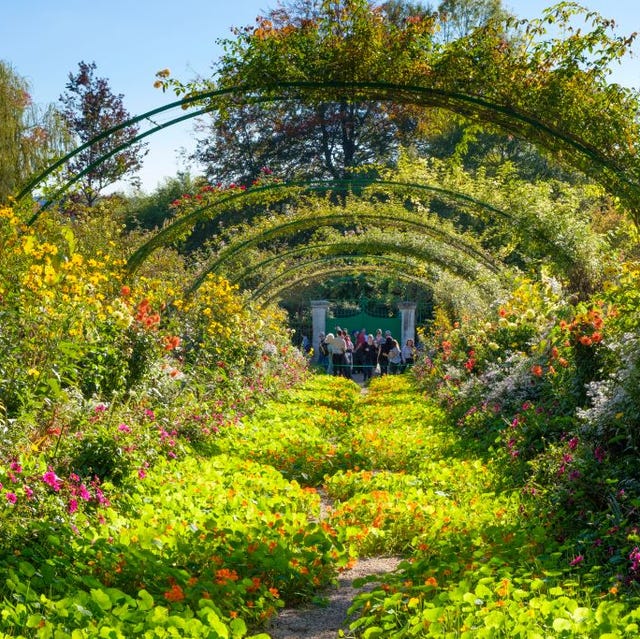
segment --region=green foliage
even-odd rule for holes
[[[244,87],[246,108],[270,98],[274,103],[273,111],[287,115],[286,99],[294,99],[316,109],[332,103],[358,111],[359,105],[390,99],[398,103],[440,108],[483,122],[487,129],[525,138],[566,165],[585,172],[626,203],[630,212],[637,210],[638,182],[634,150],[638,137],[636,94],[606,81],[611,64],[628,53],[634,38],[615,35],[611,21],[564,3],[547,11],[541,20],[521,21],[498,14],[455,40],[440,44],[434,35],[438,27],[437,18],[420,16],[398,25],[386,19],[383,11],[362,0],[346,2],[341,11],[329,4],[319,6],[317,15],[295,16],[285,8],[258,20],[255,26],[237,30],[237,39],[225,43],[226,52],[220,62],[216,81],[184,83],[163,76],[159,82],[165,89],[173,87],[178,95],[190,95],[222,88]],[[577,17],[585,21],[585,29],[564,39],[545,37],[547,24],[561,30]],[[236,113],[238,99],[215,98],[221,122]],[[340,120],[353,147],[355,128]],[[292,96],[286,92],[291,83]]]
[[[167,178],[163,184],[159,185],[152,194],[135,196],[127,204],[126,223],[128,228],[132,229],[139,228],[147,230],[160,229],[170,219],[175,215],[175,209],[171,206],[186,195],[193,196],[197,193],[197,181],[191,178],[190,174],[180,174],[174,178]]]

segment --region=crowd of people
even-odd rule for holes
[[[404,372],[408,368],[412,366],[415,360],[416,348],[413,339],[407,339],[405,344],[401,347],[388,329],[383,336],[382,329],[378,329],[375,335],[368,333],[365,328],[359,331],[355,331],[351,334],[337,326],[334,333],[320,333],[318,364],[329,374],[340,375],[350,378],[355,374],[362,374],[364,382],[374,375],[396,374]]]

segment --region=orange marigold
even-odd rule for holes
[[[237,581],[239,577],[236,571],[231,569],[223,568],[216,571],[216,583],[223,585],[230,581]]]
[[[164,596],[166,600],[172,602],[176,602],[184,600],[185,596],[181,586],[177,584],[173,584],[170,590],[165,592]]]
[[[531,371],[533,375],[537,377],[541,377],[543,374],[543,370],[542,366],[539,365],[535,365],[531,367]]]

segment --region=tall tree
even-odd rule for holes
[[[215,113],[197,147],[196,157],[207,169],[207,176],[214,181],[251,183],[266,165],[284,178],[317,178],[348,179],[358,167],[375,164],[388,165],[394,163],[398,150],[398,131],[403,124],[397,110],[379,102],[353,101],[346,96],[342,100],[303,102],[297,104],[273,102],[242,105]],[[244,84],[243,70],[271,46],[271,39],[289,49],[294,56],[308,46],[332,55],[326,62],[337,74],[356,79],[357,72],[349,63],[368,42],[382,47],[395,31],[399,38],[404,37],[408,52],[422,36],[430,37],[433,13],[416,3],[401,11],[390,3],[388,17],[384,5],[377,7],[366,0],[315,0],[311,2],[295,1],[272,10],[258,20],[256,28],[236,29],[236,39],[222,42],[226,52],[218,65],[218,85]],[[283,69],[265,68],[265,74],[275,82],[284,77]]]
[[[505,18],[508,14],[502,6],[502,0],[441,0],[438,9],[441,19],[441,34],[444,41],[449,41],[463,37],[479,26],[486,24],[489,20]]]
[[[65,93],[60,96],[60,101],[63,105],[62,118],[80,146],[111,128],[127,121],[131,117],[123,103],[123,94],[113,94],[107,79],[95,76],[96,63],[79,62],[78,74],[70,73]],[[146,152],[146,145],[141,143],[134,144],[115,154],[100,164],[95,164],[100,157],[135,137],[139,130],[139,125],[125,127],[93,144],[74,157],[68,164],[66,168],[68,175],[74,175],[84,170],[89,169],[79,182],[79,194],[86,205],[92,206],[103,190],[108,186],[122,180],[137,183],[134,175],[142,165],[142,160]]]
[[[21,185],[50,162],[65,147],[63,130],[56,112],[51,106],[41,111],[33,104],[28,83],[6,62],[0,60],[0,203],[5,202],[9,196],[16,193]]]
[[[294,0],[268,12],[257,20],[257,26],[235,30],[236,39],[222,42],[225,52],[218,66],[217,86],[241,85],[251,81],[246,74],[247,67],[255,68],[258,59],[273,61],[274,46],[280,48],[282,67],[265,64],[262,69],[263,79],[295,78],[297,57],[315,49],[315,66],[323,69],[324,76],[313,77],[313,69],[307,69],[309,80],[339,79],[357,81],[364,68],[370,77],[382,77],[392,68],[405,69],[424,52],[435,47],[446,25],[456,25],[457,30],[470,29],[502,14],[501,0],[471,0],[442,3],[438,10],[418,2],[391,0],[381,3],[368,0]],[[274,102],[237,105],[216,113],[210,123],[203,128],[206,135],[200,139],[195,155],[213,181],[250,183],[266,165],[285,178],[348,178],[360,167],[368,165],[389,165],[395,162],[400,145],[416,133],[415,110],[384,102],[363,102],[345,97],[341,100],[315,100],[311,103],[300,102],[296,104]]]

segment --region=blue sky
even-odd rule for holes
[[[174,76],[184,80],[210,74],[213,61],[221,54],[215,40],[231,36],[230,27],[251,24],[264,9],[276,5],[275,0],[90,0],[4,0],[0,15],[0,59],[11,64],[17,73],[29,81],[34,101],[41,106],[57,101],[71,72],[76,72],[79,61],[96,62],[98,76],[107,78],[113,91],[124,95],[124,105],[133,116],[168,103],[175,98],[152,87],[156,71],[168,67]],[[168,129],[148,138],[150,151],[140,175],[144,189],[151,192],[164,177],[173,176],[186,165],[179,159],[178,149],[192,150],[194,143],[193,124],[185,124]],[[640,12],[636,0],[582,0],[582,5],[616,21],[618,32],[624,36],[640,29]],[[614,70],[613,81],[640,89],[640,48],[636,46],[637,55]],[[503,5],[517,15],[528,18],[539,16],[552,0],[503,0]]]

